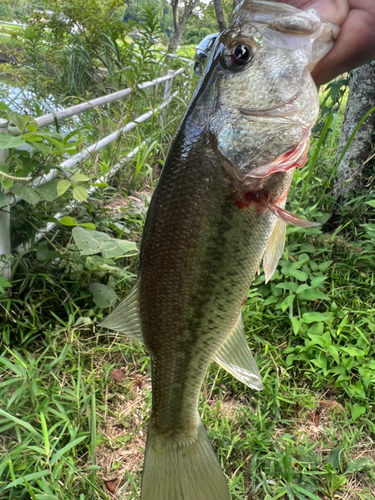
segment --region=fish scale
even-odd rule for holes
[[[235,13],[231,26],[218,36],[201,79],[172,144],[149,207],[141,243],[138,281],[134,291],[100,324],[144,342],[151,356],[152,407],[148,430],[140,500],[229,500],[230,496],[224,475],[201,422],[198,411],[199,392],[209,364],[213,360],[250,388],[261,390],[261,377],[246,340],[240,311],[250,285],[262,261],[266,280],[270,279],[282,254],[285,240],[285,223],[306,227],[317,225],[285,210],[286,198],[295,168],[301,168],[306,161],[310,132],[318,113],[317,92],[309,72],[332,45],[337,29],[313,10],[302,11],[282,4],[265,1],[243,0]]]

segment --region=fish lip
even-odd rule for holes
[[[288,117],[293,115],[302,113],[305,110],[306,106],[299,107],[295,107],[287,111],[282,111],[282,108],[284,108],[288,105],[295,103],[298,93],[286,101],[277,104],[268,108],[239,108],[239,112],[245,116],[263,118],[279,118]]]

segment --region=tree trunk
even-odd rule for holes
[[[220,33],[226,29],[226,24],[221,0],[213,0],[214,7],[216,15],[218,25]]]
[[[341,202],[348,198],[349,194],[362,188],[366,177],[365,172],[370,166],[368,160],[371,154],[371,138],[375,132],[375,110],[360,127],[355,137],[348,150],[345,154],[338,168],[336,175],[333,192]],[[368,64],[366,64],[351,72],[349,80],[349,95],[339,142],[337,161],[339,159],[350,137],[358,123],[369,110],[375,106],[375,60]]]
[[[168,51],[175,52],[181,39],[183,32],[190,17],[193,12],[194,8],[198,5],[200,0],[196,0],[186,1],[184,10],[182,16],[181,20],[179,20],[179,14],[178,10],[179,4],[179,0],[172,0],[171,5],[172,5],[173,23],[173,34],[169,42]]]

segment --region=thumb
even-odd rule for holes
[[[282,1],[290,5],[298,8],[304,10],[311,8],[317,9],[319,13],[330,21],[340,26],[344,22],[348,15],[350,8],[348,0],[275,0],[278,1]]]

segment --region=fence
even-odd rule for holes
[[[52,170],[47,175],[36,178],[31,182],[30,187],[35,188],[53,179],[61,172],[70,180],[74,174],[70,169],[136,127],[150,118],[161,110],[165,112],[172,98],[176,96],[178,92],[171,93],[174,79],[177,75],[183,75],[190,66],[186,66],[175,71],[168,69],[168,74],[137,86],[140,91],[157,85],[164,84],[163,102],[158,106],[136,118],[120,129],[101,139],[80,152],[62,162],[59,167]],[[77,115],[123,98],[132,93],[131,88],[120,91],[67,108],[60,111],[39,117],[34,120],[41,128]],[[9,279],[11,274],[11,259],[12,255],[10,227],[10,205],[0,209],[0,255],[2,259],[0,263],[0,273],[5,279]],[[15,250],[21,254],[28,250],[47,233],[57,225],[53,222],[47,224],[45,228],[39,231],[32,240],[21,244]],[[104,183],[127,163],[125,162],[137,154],[142,145],[135,148],[117,164],[104,176],[98,179],[95,183]],[[77,202],[72,202],[61,211],[53,216],[57,220],[71,212]],[[8,131],[8,121],[0,118],[0,133]],[[0,161],[5,162],[10,152],[6,149],[0,149]],[[13,205],[21,200],[20,196],[13,195]],[[90,194],[99,188],[91,187],[88,192]],[[188,83],[188,93],[191,87]]]

